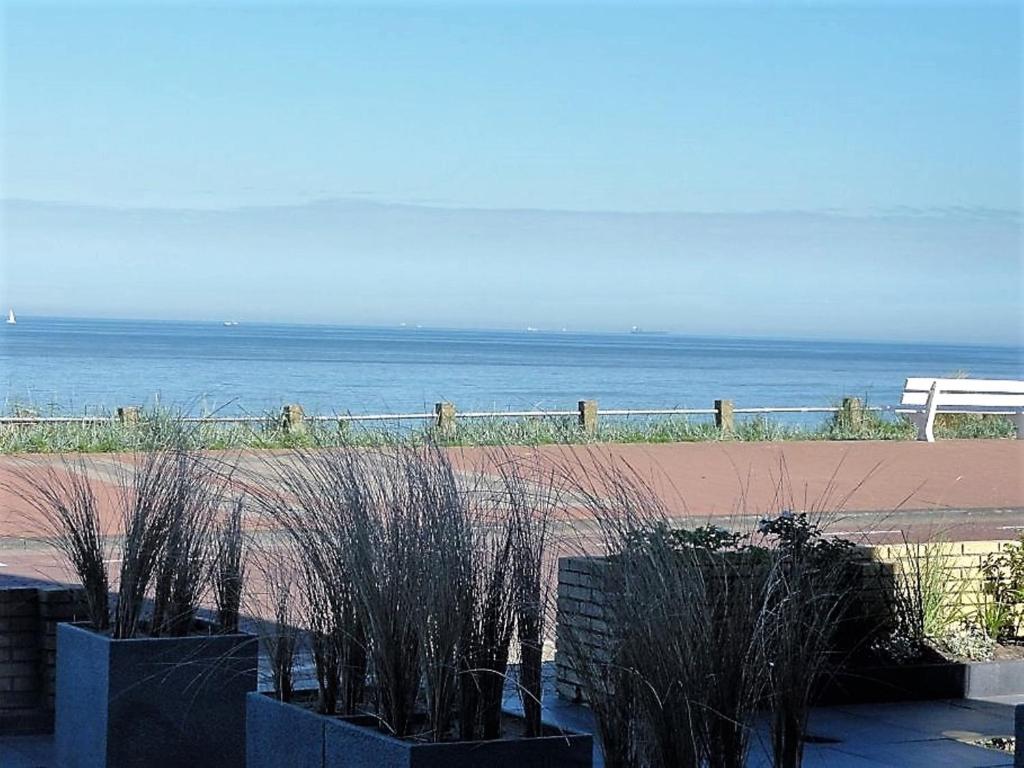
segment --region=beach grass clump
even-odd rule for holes
[[[818,424],[794,423],[766,415],[738,416],[733,429],[718,429],[709,418],[679,415],[602,417],[593,433],[582,429],[576,416],[547,416],[471,418],[457,419],[452,428],[440,429],[431,423],[396,427],[386,421],[364,422],[335,419],[306,418],[300,429],[289,428],[279,414],[269,413],[250,421],[183,420],[183,414],[164,407],[140,409],[135,421],[122,421],[107,414],[95,415],[87,421],[0,423],[0,454],[143,452],[161,446],[174,432],[189,449],[220,450],[302,449],[329,446],[383,447],[399,443],[452,446],[577,445],[604,443],[665,443],[734,440],[751,442],[809,440],[915,440],[916,428],[908,417],[866,409],[853,411],[840,407]],[[1004,439],[1016,436],[1013,420],[1005,416],[974,414],[938,414],[934,432],[939,439]]]
[[[273,547],[258,547],[253,550],[253,564],[259,575],[260,590],[253,597],[256,616],[261,620],[258,625],[259,640],[269,664],[274,696],[283,703],[292,701],[295,688],[294,679],[296,658],[301,649],[303,634],[299,624],[301,613],[301,566],[292,547]]]
[[[768,591],[767,617],[765,621],[768,681],[767,696],[772,717],[772,738],[774,765],[780,768],[798,768],[802,763],[809,714],[817,684],[842,662],[836,640],[845,621],[851,618],[854,596],[860,585],[859,571],[855,563],[853,543],[843,539],[826,537],[820,524],[804,513],[785,513],[761,520],[758,530],[780,576]]]
[[[294,564],[301,581],[300,590],[304,599],[300,619],[309,634],[318,686],[318,710],[325,714],[354,714],[363,703],[367,671],[367,646],[363,614],[358,609],[352,570],[355,559],[353,547],[357,539],[352,520],[368,513],[374,490],[364,483],[371,478],[363,463],[366,458],[355,451],[324,446],[315,450],[300,448],[287,455],[274,454],[266,457],[251,485],[254,504],[269,521],[283,528],[287,540],[273,542],[270,551]]]
[[[747,442],[784,441],[814,439],[819,439],[819,433],[797,425],[791,425],[759,415],[753,418],[737,420],[732,437],[738,440]],[[726,438],[731,437],[727,433]]]
[[[565,490],[555,468],[548,468],[536,457],[504,451],[494,454],[498,460],[496,465],[508,511],[513,518],[512,590],[517,638],[520,652],[520,662],[517,686],[524,713],[527,736],[541,736],[542,665],[545,635],[552,619],[552,612],[555,602],[557,559],[550,554],[554,544],[554,519],[556,511],[562,506]]]
[[[897,661],[917,660],[924,655],[930,645],[940,645],[963,619],[962,600],[967,585],[959,576],[955,558],[951,557],[950,544],[937,540],[911,542],[904,537],[902,543],[894,547],[891,563],[879,572],[879,594],[884,597],[885,632],[875,641],[880,652]]]
[[[559,638],[592,709],[608,765],[631,768],[651,765],[740,767],[745,764],[759,710],[772,711],[772,736],[776,765],[800,766],[808,713],[814,688],[840,660],[833,642],[857,576],[850,566],[851,544],[826,538],[820,526],[806,515],[785,513],[765,519],[757,531],[743,534],[708,526],[689,531],[672,526],[663,500],[649,481],[625,465],[604,464],[573,489],[597,527],[605,555],[602,631],[605,641],[599,648],[587,637],[593,626],[582,631],[569,623]]]
[[[999,439],[1014,438],[1016,434],[1016,429],[1012,419],[1004,415],[966,414],[937,414],[934,431],[936,439]]]
[[[107,546],[101,524],[96,486],[89,479],[87,462],[82,458],[64,456],[58,465],[49,464],[45,469],[27,466],[20,468],[5,489],[14,493],[39,522],[39,532],[64,558],[83,586],[90,623],[98,630],[105,631],[110,624],[108,557]]]
[[[213,468],[193,452],[175,451],[174,486],[168,501],[166,529],[153,577],[154,587],[150,635],[183,636],[191,630],[202,598],[211,584],[210,578],[216,554],[217,515],[222,489]]]
[[[502,701],[512,647],[518,637],[526,663],[521,680],[526,697],[537,704],[528,713],[532,736],[540,733],[541,648],[550,610],[546,569],[553,563],[547,551],[554,497],[518,458],[502,451],[488,458],[497,473],[489,478],[473,469],[455,469],[449,452],[431,443],[404,442],[372,449],[356,446],[327,446],[268,457],[262,470],[269,468],[273,481],[256,490],[257,504],[285,530],[288,543],[268,550],[293,559],[306,584],[306,616],[297,618],[310,633],[319,691],[318,708],[322,713],[355,711],[372,712],[380,728],[400,738],[434,741],[495,739],[503,733]]]
[[[412,439],[417,442],[426,442],[452,446],[476,445],[481,446],[566,444],[588,439],[578,425],[575,417],[550,416],[552,417],[480,418],[457,420],[453,429],[445,430],[430,426],[413,432]]]
[[[248,551],[243,523],[245,511],[244,497],[238,496],[227,513],[214,523],[213,540],[214,556],[211,565],[211,579],[220,630],[225,633],[234,633],[238,632],[246,571]]]
[[[154,636],[182,636],[192,631],[197,611],[211,585],[212,561],[216,548],[213,537],[222,484],[200,456],[179,444],[180,431],[168,429],[154,449],[133,454],[129,462],[117,462],[109,479],[110,469],[84,457],[62,456],[59,461],[41,466],[30,460],[21,461],[3,487],[23,503],[23,515],[37,527],[42,538],[62,553],[86,592],[90,623],[96,631],[109,632],[114,639],[128,639],[144,633]],[[111,509],[112,517],[104,522],[101,508]],[[109,571],[112,563],[119,564],[116,576]]]
[[[910,419],[900,415],[892,416],[868,409],[853,409],[840,407],[822,425],[818,431],[818,438],[829,440],[911,440],[916,439],[917,429]]]
[[[641,417],[603,420],[599,423],[594,442],[613,443],[655,443],[698,442],[722,439],[722,435],[712,422],[706,419],[696,420],[686,416],[668,416],[664,417]]]

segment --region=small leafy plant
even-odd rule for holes
[[[1014,639],[1018,636],[1021,618],[1021,611],[1024,606],[1024,535],[1017,542],[1009,544],[1001,551],[988,556],[981,567],[983,602],[979,609],[978,619],[993,640],[1000,642]]]
[[[993,656],[996,645],[995,637],[987,628],[969,620],[965,620],[950,630],[937,643],[940,649],[953,658],[963,659],[971,661],[983,661],[990,660]]]

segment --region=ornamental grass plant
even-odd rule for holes
[[[771,712],[774,765],[792,768],[801,764],[808,712],[815,688],[840,660],[833,643],[837,626],[845,620],[850,592],[859,577],[850,567],[851,544],[826,538],[820,525],[807,513],[786,513],[764,519],[758,530],[743,535],[708,525],[688,530],[673,526],[662,492],[626,464],[593,459],[582,466],[567,467],[567,477],[576,478],[575,495],[588,513],[603,555],[602,647],[594,647],[592,622],[583,627],[564,623],[565,635],[559,637],[594,715],[609,766],[632,768],[677,766],[737,768],[746,764],[753,729],[760,712]]]
[[[492,473],[454,466],[449,452],[435,445],[395,442],[386,448],[322,446],[267,458],[260,470],[273,478],[256,492],[258,506],[285,531],[289,544],[273,548],[275,552],[293,551],[301,561],[307,610],[303,628],[309,630],[318,682],[317,710],[330,715],[335,689],[342,691],[337,711],[373,715],[380,729],[399,738],[431,742],[499,739],[503,734],[502,700],[513,645],[518,641],[525,668],[520,677],[524,700],[529,702],[526,736],[541,735],[539,700],[543,633],[550,616],[550,523],[556,492],[510,452],[498,451],[487,458]]]
[[[27,458],[19,462],[11,480],[3,486],[22,502],[22,514],[64,558],[82,585],[87,598],[89,622],[96,631],[109,633],[113,639],[127,639],[143,634],[150,636],[183,636],[193,631],[196,614],[212,583],[217,549],[215,536],[226,487],[224,480],[195,452],[185,447],[184,431],[167,424],[159,443],[125,461],[107,464],[94,458],[61,456],[59,460],[41,465]],[[109,564],[119,564],[117,574],[110,573]]]

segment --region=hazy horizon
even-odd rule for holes
[[[289,8],[259,3],[166,4],[89,2],[80,6],[3,2],[0,306],[32,314],[453,327],[620,330],[635,326],[692,335],[1024,344],[1021,9],[1017,3],[824,5],[515,6],[487,3],[363,7],[342,3]]]
[[[926,347],[959,347],[1015,350],[1024,354],[1024,344],[1007,344],[965,341],[953,342],[939,340],[869,339],[846,337],[704,334],[698,334],[633,326],[626,328],[574,328],[470,325],[460,326],[438,326],[403,322],[387,323],[348,323],[281,321],[270,319],[256,319],[243,321],[217,316],[190,318],[146,316],[31,314],[16,312],[18,323],[24,326],[35,320],[67,322],[93,322],[117,324],[177,324],[201,326],[222,326],[227,322],[243,324],[248,327],[315,328],[346,330],[397,331],[444,333],[523,334],[593,336],[609,336],[641,334],[645,336],[665,336],[685,339],[822,344],[885,345],[904,347],[918,345]]]
[[[628,329],[632,326],[697,335],[1000,343],[1019,346],[1018,299],[1020,268],[1012,254],[1021,231],[1019,215],[995,211],[906,211],[862,216],[802,211],[740,214],[638,213],[463,209],[350,201],[219,209],[126,208],[6,201],[7,278],[4,300],[26,314],[193,319],[210,318],[352,325],[420,324],[443,327]],[[957,306],[936,307],[936,297],[950,291],[962,297]],[[964,252],[974,253],[972,269],[949,279],[961,269]],[[154,252],[162,258],[159,272],[148,266]],[[872,317],[863,313],[865,303],[875,306]]]

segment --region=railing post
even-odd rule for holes
[[[135,425],[139,423],[140,419],[140,410],[138,406],[123,406],[117,408],[117,417],[121,424],[126,425]]]
[[[298,404],[289,404],[282,407],[282,424],[283,430],[287,433],[299,434],[306,431],[306,425],[304,419],[304,412],[302,406]]]
[[[455,430],[456,411],[455,404],[448,402],[439,402],[435,404],[436,427],[440,433],[447,435],[453,434]]]
[[[596,400],[580,400],[578,403],[578,424],[586,434],[593,435],[597,433],[598,419],[598,404]]]
[[[860,398],[852,397],[844,397],[842,401],[841,410],[842,423],[849,429],[860,429],[863,425],[864,415],[863,404]]]
[[[730,432],[734,431],[734,404],[732,400],[726,399],[716,399],[714,402],[715,416],[715,425],[721,431],[726,432]]]

